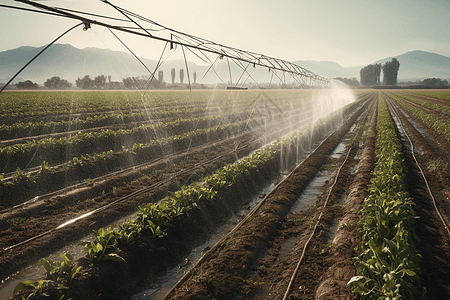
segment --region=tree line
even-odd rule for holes
[[[408,86],[416,86],[421,87],[419,86],[432,87],[445,87],[449,86],[449,82],[447,79],[435,78],[426,78],[426,79],[414,81],[402,82],[398,83],[401,85]]]
[[[360,83],[363,85],[379,85],[380,83],[381,64],[375,64],[373,65],[369,64],[360,70]]]
[[[157,79],[154,75],[148,76],[140,76],[123,78],[122,81],[111,81],[111,76],[101,75],[91,78],[89,74],[82,77],[78,77],[75,81],[76,87],[87,90],[90,89],[163,89],[167,87],[166,83],[164,80],[164,74],[163,70],[159,70]],[[68,89],[72,88],[72,83],[65,79],[63,79],[58,76],[53,76],[45,81],[43,85],[48,89]],[[20,82],[14,85],[18,89],[39,89],[39,85],[27,79],[25,82]],[[185,79],[185,74],[184,69],[179,69],[179,84],[183,86]],[[174,67],[171,71],[171,80],[172,86],[178,87],[175,81],[176,79],[176,70]],[[195,71],[189,79],[195,85],[197,78],[197,73]]]
[[[375,65],[370,64],[366,66],[360,70],[360,81],[361,85],[380,85],[381,81],[380,80],[381,71],[383,71],[383,85],[397,85],[398,76],[398,72],[400,65],[399,61],[395,58],[391,58],[393,60],[385,62],[382,66],[379,62],[379,64],[373,64]]]

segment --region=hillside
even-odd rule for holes
[[[399,81],[404,80],[413,80],[427,78],[450,78],[450,57],[445,56],[425,51],[415,50],[396,56],[395,56],[400,63],[399,74]],[[374,62],[383,64],[387,61],[391,61],[392,57],[388,57]]]
[[[73,83],[79,77],[89,74],[92,78],[98,75],[111,75],[112,81],[120,81],[124,78],[132,76],[149,75],[149,73],[141,63],[129,53],[106,49],[92,48],[79,49],[67,44],[56,44],[48,49],[24,70],[14,82],[29,80],[42,84],[47,79],[53,76],[58,76]],[[450,78],[450,58],[439,54],[416,50],[395,56],[400,62],[399,81],[421,79],[431,77]],[[24,65],[44,47],[22,47],[0,52],[0,82],[6,82]],[[332,61],[313,61],[299,60],[294,63],[322,76],[330,78],[337,77],[355,77],[359,80],[359,71],[362,67],[346,68]],[[219,61],[214,64],[215,73],[210,70],[207,76],[203,78],[209,67],[208,65],[202,65],[189,61],[188,65],[191,78],[193,73],[197,72],[197,82],[206,84],[231,81],[226,60]],[[169,60],[164,62],[160,69],[164,71],[164,78],[165,82],[171,82],[170,73],[172,68],[176,68],[176,77],[175,82],[179,82],[179,69],[186,69],[185,62],[181,60]],[[254,83],[253,78],[258,83],[271,81],[270,74],[264,69],[247,70],[253,79],[243,76],[240,82]],[[237,65],[231,64],[232,73],[231,80],[234,84],[243,72]],[[140,58],[152,72],[156,64],[155,60]],[[373,63],[384,63],[393,57],[387,57]],[[184,83],[188,82],[187,74],[185,73]],[[220,76],[221,80],[216,77],[217,72]]]

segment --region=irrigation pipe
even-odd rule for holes
[[[316,223],[310,236],[306,242],[303,248],[302,253],[294,271],[289,282],[288,286],[284,295],[283,300],[286,300],[289,294],[289,292],[296,276],[297,276],[298,271],[305,254],[308,246],[313,237],[320,222],[324,211],[327,205],[332,192],[339,178],[340,173],[342,169],[346,163],[349,157],[350,153],[353,148],[352,146],[351,146],[348,151],[345,159],[337,171],[334,182],[333,183],[329,190],[327,197],[322,207],[322,209],[319,215]],[[368,115],[369,110],[368,109],[366,116],[364,117],[365,119]]]
[[[393,112],[399,121],[399,123],[409,142],[411,147],[411,153],[414,160],[419,170],[426,185],[429,194],[431,198],[436,211],[448,234],[450,239],[450,231],[448,226],[440,211],[437,206],[437,204],[430,187],[427,179],[424,173],[422,168],[419,163],[414,153],[414,145],[406,130],[400,117],[391,101],[392,101],[389,97],[388,99]]]
[[[266,200],[270,198],[273,193],[298,169],[302,166],[305,161],[313,154],[326,142],[338,131],[344,126],[344,124],[337,128],[331,133],[321,142],[319,144],[310,154],[281,181],[248,213],[230,232],[223,237],[210,249],[192,266],[192,269],[197,268],[197,266],[204,262],[210,255],[210,254],[215,252],[220,245],[228,239],[230,235],[234,234],[244,223],[256,213],[265,202]],[[168,292],[161,300],[166,300],[172,292],[180,286],[192,273],[188,272],[183,275],[183,276]]]

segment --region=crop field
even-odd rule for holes
[[[56,299],[174,299],[450,299],[450,168],[450,91],[412,90],[354,90],[341,94],[331,90],[194,91],[188,92],[175,91],[129,92],[8,92],[0,95],[0,271],[1,279],[0,296],[41,298],[44,293]],[[38,265],[44,272],[35,278],[22,277],[15,273],[31,265]],[[77,253],[62,252],[62,247],[75,244]],[[193,248],[201,254],[193,258]]]

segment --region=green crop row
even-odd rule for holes
[[[450,107],[448,107],[433,103],[422,99],[416,98],[413,96],[408,95],[404,94],[400,94],[401,97],[415,103],[423,106],[430,109],[449,115],[450,115]],[[391,96],[395,93],[388,93],[389,96]],[[396,92],[395,95],[399,95]]]
[[[78,244],[94,263],[106,260],[125,262],[124,258],[119,255],[122,250],[132,245],[139,236],[146,235],[154,239],[160,239],[166,235],[165,228],[173,226],[175,218],[183,214],[194,206],[200,199],[212,200],[217,193],[217,189],[224,186],[231,186],[239,174],[244,174],[248,172],[273,158],[276,152],[275,150],[278,146],[278,142],[273,143],[232,165],[227,165],[223,168],[218,169],[214,174],[205,178],[203,183],[194,183],[188,186],[183,186],[181,190],[172,193],[158,203],[148,203],[139,207],[139,211],[135,218],[130,218],[116,228],[94,230],[94,241],[82,241]],[[60,296],[62,297],[70,282],[81,270],[70,256],[60,255],[65,260],[61,263],[55,262],[50,259],[42,259],[38,262],[46,268],[48,280],[27,280],[18,284],[14,291],[14,295],[27,287],[33,287],[32,297],[40,295],[46,296],[49,280],[55,280],[58,284]]]
[[[198,107],[184,110],[177,109],[167,110],[160,110],[156,112],[148,112],[143,110],[131,112],[107,113],[98,114],[81,119],[78,117],[70,120],[50,121],[21,122],[17,122],[9,125],[5,124],[0,125],[0,135],[2,139],[6,139],[10,136],[14,136],[14,138],[25,136],[29,136],[30,129],[39,134],[54,133],[68,130],[70,126],[80,126],[85,129],[97,126],[104,126],[104,124],[124,124],[136,121],[143,121],[151,119],[156,119],[165,118],[169,116],[175,116],[179,118],[182,116],[204,112],[205,108]]]
[[[98,139],[103,139],[112,137],[116,138],[117,137],[133,134],[152,132],[155,130],[170,130],[178,126],[184,126],[190,123],[195,123],[209,121],[214,122],[223,118],[219,116],[206,116],[206,117],[183,119],[178,119],[174,121],[165,123],[161,122],[148,125],[143,124],[137,127],[129,129],[120,129],[116,130],[106,129],[96,132],[88,132],[84,133],[80,132],[74,135],[69,135],[68,137],[54,138],[47,138],[29,141],[25,143],[8,146],[0,147],[0,155],[4,155],[11,156],[17,153],[23,153],[35,151],[39,147],[43,149],[50,149],[57,145],[77,144],[87,140]]]
[[[369,188],[370,196],[364,201],[362,211],[363,216],[358,223],[358,231],[361,237],[362,254],[352,259],[357,268],[356,275],[347,283],[355,288],[352,292],[363,299],[423,299],[426,294],[426,289],[420,285],[419,275],[421,271],[419,264],[421,257],[417,252],[414,242],[414,230],[412,226],[414,222],[415,213],[413,209],[414,203],[406,190],[406,169],[402,152],[402,146],[396,134],[395,127],[386,104],[381,93],[379,93],[376,150],[377,161]]]
[[[144,93],[136,92],[24,92],[2,93],[0,97],[0,120],[21,117],[63,115],[120,111],[130,111],[136,109],[144,109],[150,111],[166,108],[171,109],[175,107],[185,109],[190,106],[202,107],[208,109],[220,108],[222,111],[235,110],[241,106],[245,106],[251,103],[260,96],[261,91],[242,91],[238,92],[228,91],[199,91],[185,92],[163,91],[161,92],[148,92]],[[290,91],[265,91],[266,98],[276,99],[277,106],[285,103],[298,103],[300,99],[309,99],[310,91]]]
[[[416,93],[420,95],[421,95],[438,99],[443,100],[450,100],[450,91],[448,90],[446,91],[417,91]]]
[[[116,159],[121,155],[125,155],[129,153],[136,154],[137,151],[141,151],[154,146],[158,146],[169,145],[175,142],[189,141],[191,139],[207,134],[219,132],[230,132],[241,131],[243,126],[248,125],[248,121],[241,121],[224,125],[218,125],[204,129],[198,129],[179,135],[175,135],[168,137],[150,141],[147,143],[136,143],[132,146],[128,147],[123,146],[121,151],[114,153],[114,150],[105,151],[99,154],[94,152],[92,155],[88,154],[78,156],[73,158],[68,164],[74,167],[92,166],[94,164]],[[12,178],[12,181],[3,181],[4,176],[0,173],[0,187],[4,187],[11,186],[24,180],[29,179],[30,174],[17,168],[16,173]],[[48,164],[48,162],[44,160],[41,164],[39,174],[44,174],[50,172],[54,172]],[[253,119],[249,121],[254,121]]]
[[[399,97],[395,95],[390,95],[391,98],[405,109],[410,112],[415,116],[422,120],[426,124],[434,129],[438,133],[444,135],[447,140],[450,141],[450,124],[446,122],[431,114],[427,114],[422,110],[408,103]]]
[[[138,92],[22,92],[15,93],[2,93],[0,105],[0,120],[4,118],[28,116],[51,115],[72,114],[113,111],[130,111],[130,109],[143,109],[163,107],[182,107],[188,104],[201,104],[207,100],[206,96],[196,93],[189,94],[185,93],[168,92],[162,93],[155,92],[149,93],[145,96]]]

